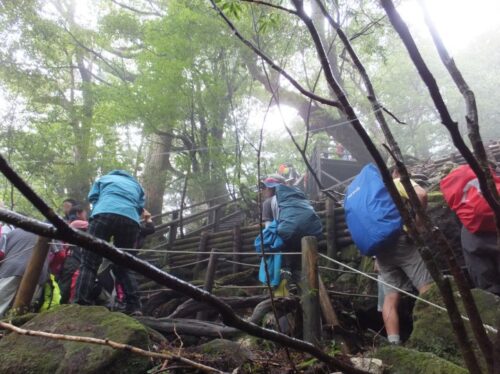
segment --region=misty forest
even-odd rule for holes
[[[500,373],[500,168],[500,108],[500,20],[500,4],[495,0],[145,0],[0,0],[0,373],[468,373]]]

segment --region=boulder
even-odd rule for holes
[[[417,301],[414,310],[414,329],[408,341],[409,346],[420,351],[431,352],[445,359],[453,362],[463,367],[464,363],[460,351],[447,314],[423,302]],[[496,326],[496,318],[500,313],[500,297],[485,291],[478,289],[473,289],[472,293],[476,303],[484,324],[492,326]],[[425,298],[430,301],[440,305],[444,305],[436,285],[433,285],[431,289],[425,294]],[[477,353],[476,357],[481,358],[479,352],[478,345],[471,331],[469,322],[464,321],[474,349]],[[454,294],[459,306],[462,315],[466,315],[455,287],[454,288]],[[480,359],[480,364],[484,369],[485,363]],[[489,336],[494,339],[494,334],[488,332]]]
[[[225,339],[216,339],[199,346],[200,352],[223,361],[226,363],[228,368],[233,368],[238,367],[253,360],[253,353],[247,348],[245,348],[243,344]]]
[[[381,359],[388,368],[385,372],[392,374],[405,374],[409,373],[416,374],[466,374],[467,370],[451,362],[441,358],[432,353],[421,352],[411,349],[395,346],[386,346],[379,349],[375,352],[374,357]]]
[[[9,333],[0,342],[0,351],[2,355],[0,362],[0,373],[35,373],[39,374],[68,373],[142,373],[148,369],[150,359],[122,350],[117,350],[110,347],[86,343],[50,339]],[[107,339],[147,349],[149,345],[148,331],[134,319],[123,314],[109,311],[105,307],[93,306],[63,305],[43,313],[39,314],[21,326],[22,328],[47,332]]]

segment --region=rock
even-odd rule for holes
[[[421,352],[411,349],[394,346],[385,346],[376,351],[374,356],[382,360],[385,365],[390,367],[386,372],[390,374],[405,374],[409,373],[416,374],[466,374],[467,370],[451,362],[441,358],[432,353],[425,352]]]
[[[342,273],[334,282],[333,281],[335,290],[346,292],[348,292],[356,287],[357,277],[357,275],[353,273]]]
[[[214,357],[227,363],[228,368],[238,367],[247,362],[252,361],[253,355],[251,351],[239,343],[224,339],[216,339],[201,345],[200,344],[199,348],[203,354]]]
[[[414,328],[407,345],[420,351],[432,352],[445,359],[453,362],[464,367],[464,363],[447,314],[427,304],[417,301],[414,311]],[[476,303],[484,324],[492,326],[496,326],[496,318],[500,313],[500,297],[482,290],[477,289],[473,289],[472,293]],[[430,301],[440,305],[444,305],[436,285],[433,285],[431,289],[425,294],[425,298]],[[472,333],[468,322],[464,321],[469,334],[469,338],[473,341],[472,345],[477,354],[478,359],[482,356],[479,352],[478,345]],[[454,286],[454,293],[462,315],[466,315],[455,287]],[[481,366],[485,369],[485,363],[480,359]],[[488,332],[490,338],[494,338],[494,334]]]
[[[376,358],[358,357],[353,357],[349,359],[353,365],[356,369],[360,369],[372,374],[382,374],[384,371],[384,366],[381,360]]]
[[[144,373],[148,368],[150,359],[125,351],[88,343],[73,342],[20,335],[11,332],[0,341],[0,349],[2,356],[0,363],[0,373],[35,373],[39,374],[68,373]],[[121,313],[110,312],[104,307],[92,306],[64,305],[40,314],[24,324],[22,328],[62,334],[85,336],[111,340],[147,349],[149,344],[148,333],[146,329],[134,319]]]
[[[340,256],[339,260],[345,263],[347,262],[356,261],[360,258],[360,254],[358,248],[354,245],[353,244],[346,247],[342,248],[340,252]]]

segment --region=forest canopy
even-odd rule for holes
[[[59,206],[66,196],[84,200],[93,179],[113,169],[124,168],[141,179],[148,195],[148,206],[154,215],[169,207],[178,207],[184,189],[186,201],[192,203],[241,195],[241,189],[255,189],[258,173],[257,155],[261,139],[260,175],[275,173],[279,163],[290,162],[302,175],[306,168],[285,127],[289,128],[299,144],[307,142],[306,155],[310,155],[316,145],[332,149],[341,143],[354,157],[364,161],[366,151],[342,113],[307,99],[238,40],[207,1],[169,0],[4,1],[0,0],[0,149],[17,171],[53,206]],[[368,72],[382,104],[403,124],[391,119],[389,124],[403,152],[423,161],[448,154],[452,147],[424,85],[377,1],[356,0],[352,1],[326,1],[327,7],[346,33]],[[494,72],[500,61],[500,25],[491,18],[495,5],[485,0],[473,8],[466,1],[458,1],[450,8],[432,8],[458,65],[476,94],[483,140],[498,140],[500,129],[496,124],[499,77]],[[278,9],[236,0],[218,0],[218,4],[242,34],[275,62],[287,70],[300,85],[322,97],[335,97],[324,80],[315,49],[306,28],[299,19]],[[358,73],[337,36],[318,9],[306,2],[308,11],[318,28],[334,74],[346,92],[365,128],[380,148],[384,140]],[[465,110],[462,99],[440,62],[417,8],[412,1],[402,1],[400,7],[437,79],[454,119],[465,133]],[[0,183],[0,198],[9,208],[32,213],[30,206],[3,177]],[[482,22],[467,28],[467,33],[446,29],[468,15],[467,10]],[[288,2],[272,2],[285,7]]]

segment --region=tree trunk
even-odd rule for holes
[[[162,213],[163,199],[166,186],[169,152],[171,148],[172,141],[171,137],[164,135],[153,134],[149,140],[148,154],[147,154],[142,182],[146,197],[146,209],[154,216]]]

